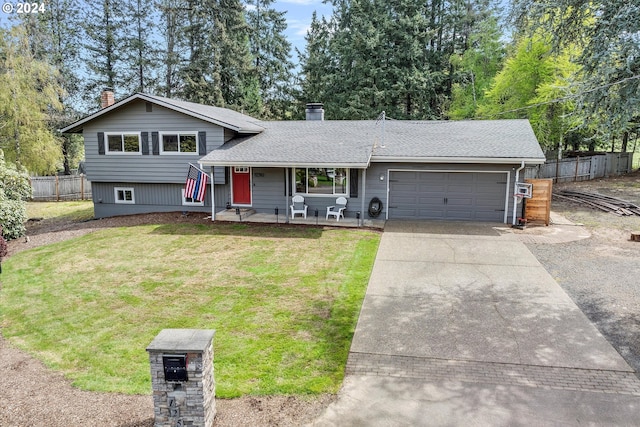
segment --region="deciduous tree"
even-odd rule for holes
[[[23,27],[19,25],[8,31],[0,29],[0,146],[4,151],[9,162],[24,165],[31,173],[46,174],[55,172],[60,164],[62,156],[60,146],[53,133],[49,130],[50,114],[59,112],[61,108],[60,100],[62,89],[58,84],[57,71],[47,63],[34,58],[27,35]]]

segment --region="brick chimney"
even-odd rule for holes
[[[324,114],[323,103],[307,103],[305,111],[306,115],[306,120],[315,120],[324,121]]]
[[[108,107],[114,104],[115,102],[114,94],[111,88],[106,88],[102,91],[101,96],[101,108],[103,109]]]

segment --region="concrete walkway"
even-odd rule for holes
[[[500,233],[498,226],[463,223],[426,222],[390,222],[385,227],[352,344],[345,381],[339,397],[312,426],[331,426],[584,425],[638,425],[640,409],[640,382],[633,371],[513,233]]]

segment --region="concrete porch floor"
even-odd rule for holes
[[[236,212],[234,208],[217,212],[215,218],[216,221],[242,222],[253,223],[274,223],[285,224],[287,220],[286,213],[280,213],[277,217],[275,214],[257,213],[251,209],[240,209],[240,216]],[[326,221],[324,213],[319,212],[318,217],[313,216],[313,212],[305,218],[298,215],[294,218],[289,217],[288,224],[297,224],[327,226],[338,227],[358,227],[358,219],[351,217],[341,218],[338,222],[334,217]],[[385,224],[385,219],[373,219],[365,218],[362,226],[366,227],[383,229]]]

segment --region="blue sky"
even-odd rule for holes
[[[304,38],[311,22],[313,12],[316,11],[319,18],[323,16],[331,16],[333,8],[331,4],[323,4],[322,0],[277,0],[270,6],[279,11],[287,12],[285,16],[287,21],[287,30],[285,34],[287,38],[293,46],[303,51],[305,46]],[[294,63],[298,63],[298,59],[295,55],[292,59]]]

